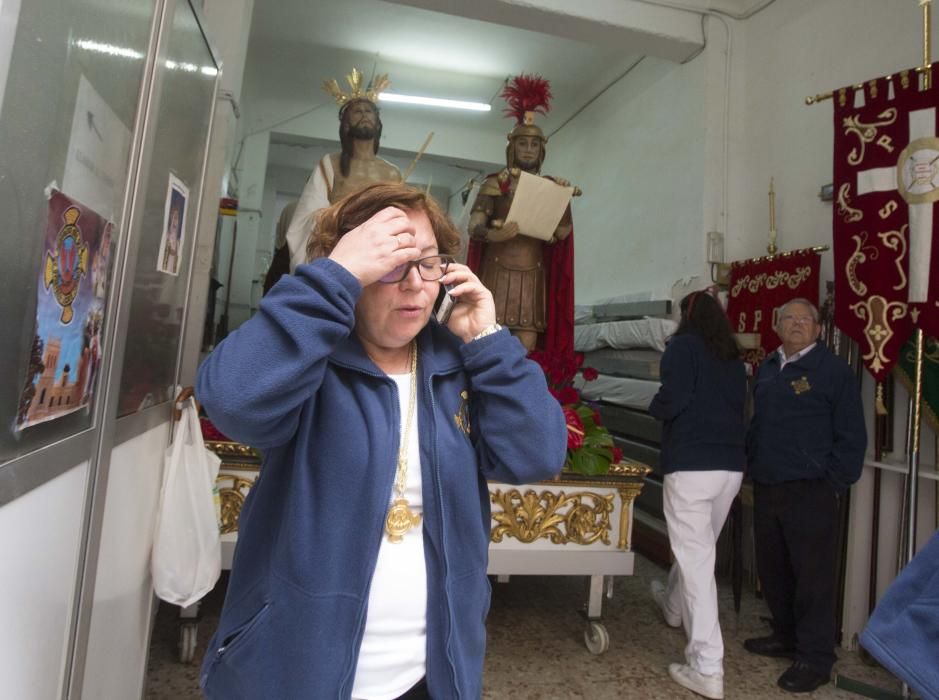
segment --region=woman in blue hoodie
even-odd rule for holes
[[[486,576],[490,523],[487,478],[518,484],[547,478],[560,471],[566,451],[566,427],[560,407],[548,393],[544,377],[517,340],[496,324],[493,297],[468,268],[451,261],[460,241],[456,230],[434,202],[419,190],[401,184],[376,184],[321,211],[309,251],[311,260],[280,280],[262,300],[258,313],[221,343],[200,368],[195,393],[221,432],[264,451],[264,465],[241,511],[238,544],[218,630],[210,642],[199,680],[207,697],[227,700],[315,698],[319,699],[480,698],[490,587]],[[458,301],[445,327],[429,319],[442,283]]]
[[[661,359],[661,386],[648,411],[664,423],[660,464],[664,473],[664,508],[669,539],[674,561],[666,584],[654,580],[651,593],[669,625],[676,627],[683,625],[688,639],[684,664],[672,663],[669,668],[670,676],[679,684],[707,698],[723,699],[723,644],[718,619],[717,591],[714,573],[717,540],[733,500],[740,488],[745,461],[744,407],[746,392],[746,373],[725,312],[717,300],[707,292],[693,292],[680,301],[681,321]]]

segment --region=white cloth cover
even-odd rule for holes
[[[609,322],[574,326],[574,346],[576,351],[583,352],[608,347],[624,349],[629,348],[650,348],[664,353],[666,340],[677,328],[677,323],[669,319],[649,317],[642,319]]]
[[[161,500],[151,556],[151,573],[155,592],[160,599],[185,608],[198,601],[213,588],[221,572],[220,513],[216,487],[216,480],[221,462],[218,456],[205,448],[194,400],[185,403],[171,446],[166,451]]]
[[[583,366],[596,368],[600,373],[613,376],[660,381],[660,368],[662,353],[649,349],[624,349],[602,348],[584,353]]]
[[[331,157],[327,153],[313,170],[304,188],[287,231],[286,238],[290,255],[290,273],[294,272],[296,266],[305,262],[307,244],[313,225],[315,213],[320,209],[329,206],[328,192],[332,187],[334,179]]]
[[[647,410],[649,405],[661,386],[661,382],[622,377],[617,377],[600,374],[596,380],[587,382],[579,374],[575,380],[574,385],[581,393],[583,398],[593,401],[601,401],[626,407]]]
[[[722,662],[724,649],[718,617],[717,589],[714,574],[717,541],[729,510],[742,482],[742,472],[715,470],[711,471],[678,471],[667,474],[664,479],[664,509],[670,545],[676,560],[669,573],[665,599],[665,607],[670,613],[680,614],[688,642],[685,649],[686,663],[701,674],[723,674]]]

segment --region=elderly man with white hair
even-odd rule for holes
[[[788,692],[809,692],[828,682],[834,662],[838,502],[848,487],[860,477],[866,445],[866,429],[857,383],[849,366],[818,340],[821,329],[817,307],[804,299],[793,299],[779,309],[775,329],[782,342],[777,351],[768,356],[759,368],[754,389],[754,413],[748,435],[748,474],[754,484],[754,523],[757,566],[763,592],[773,618],[773,634],[744,641],[744,647],[752,653],[793,659],[792,665],[778,678],[778,685]]]

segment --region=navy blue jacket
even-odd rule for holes
[[[689,470],[719,470],[742,471],[745,464],[745,440],[744,407],[746,395],[746,373],[742,360],[721,360],[709,350],[700,337],[693,333],[684,333],[670,338],[660,362],[661,387],[649,406],[649,413],[664,422],[660,464],[664,473]]]
[[[241,511],[237,546],[221,620],[203,662],[200,682],[207,698],[225,700],[349,699],[364,627],[368,597],[395,473],[400,421],[396,384],[369,359],[354,333],[354,307],[362,288],[350,273],[329,259],[319,259],[282,278],[262,301],[258,313],[222,342],[199,369],[196,393],[211,419],[224,434],[265,451],[264,465]],[[558,473],[566,455],[566,427],[561,408],[548,392],[543,373],[506,330],[466,344],[433,321],[418,335],[418,400],[427,590],[427,680],[430,694],[439,698],[479,698],[490,588],[486,574],[491,523],[487,478],[513,483],[535,482]]]
[[[901,572],[878,603],[860,638],[860,643],[893,674],[903,680],[925,700],[939,700],[939,532],[935,532],[927,544]]]
[[[861,400],[854,375],[846,363],[831,353],[822,343],[818,343],[810,352],[780,369],[781,359],[778,352],[773,353],[760,365],[754,389],[754,412],[748,435],[748,475],[754,482],[773,484],[797,480],[827,479],[836,491],[843,492],[860,477],[866,448],[866,431]]]

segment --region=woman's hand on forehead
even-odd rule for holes
[[[340,237],[329,258],[343,266],[360,281],[363,287],[373,283],[397,266],[421,258],[422,252],[416,245],[415,227],[405,211],[395,207],[386,207],[375,214],[362,224]]]

